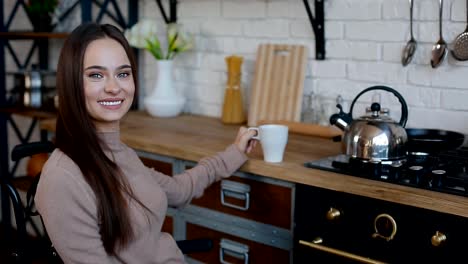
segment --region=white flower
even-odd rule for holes
[[[181,32],[177,24],[169,24],[167,27],[167,39],[168,41],[166,55],[162,50],[161,44],[157,36],[157,25],[154,20],[144,19],[137,23],[132,28],[125,31],[125,35],[130,45],[134,47],[148,50],[157,60],[169,59],[173,59],[176,54],[193,48],[193,39]]]
[[[136,24],[129,30],[125,31],[125,35],[130,44],[131,45],[137,48],[146,48],[147,42],[147,40],[150,40],[156,37],[157,37],[157,26],[155,22],[156,21],[146,19],[141,21]]]

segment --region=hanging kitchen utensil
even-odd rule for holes
[[[307,48],[302,45],[263,44],[258,47],[254,79],[251,88],[250,101],[248,115],[248,126],[255,126],[261,120],[267,120],[272,121],[279,120],[300,122],[301,114],[301,107],[307,60]]]
[[[446,56],[447,52],[447,45],[444,39],[443,40],[442,25],[443,1],[443,0],[439,0],[439,40],[433,45],[432,52],[431,64],[432,68],[436,68],[437,67],[442,63]]]
[[[453,56],[456,60],[463,61],[468,60],[468,0],[466,2],[466,4],[467,26],[464,32],[458,35],[455,39],[453,44],[453,48],[451,52]]]
[[[415,53],[417,47],[417,43],[414,37],[413,32],[413,4],[414,4],[413,0],[409,0],[410,8],[410,39],[407,43],[403,51],[402,58],[402,64],[403,66],[407,66],[411,61]]]
[[[246,119],[243,108],[243,104],[241,90],[241,65],[243,61],[243,58],[238,56],[230,56],[225,58],[226,64],[227,62],[228,74],[227,87],[226,87],[223,107],[222,116],[222,122],[226,124],[239,124],[244,123]]]
[[[357,95],[352,102],[349,113],[344,113],[341,104],[336,105],[340,110],[339,114],[335,114],[330,117],[330,123],[345,131],[342,140],[345,153],[355,159],[380,162],[381,161],[400,161],[406,159],[406,149],[407,135],[404,128],[406,124],[408,116],[408,107],[402,95],[392,88],[384,86],[373,86],[364,90]],[[389,117],[385,115],[380,114],[381,107],[379,103],[372,103],[371,108],[372,114],[369,116],[364,116],[357,119],[353,120],[352,114],[354,106],[360,96],[372,90],[383,90],[393,93],[398,99],[401,104],[401,117],[399,122],[396,122]]]
[[[459,147],[463,144],[465,139],[465,135],[457,132],[444,130],[432,129],[406,128],[406,130],[408,137],[407,147],[409,153],[438,153],[442,151],[448,150],[455,149]]]

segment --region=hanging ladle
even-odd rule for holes
[[[403,66],[407,66],[411,61],[414,55],[417,45],[417,43],[414,37],[413,32],[413,0],[409,0],[410,8],[410,39],[407,43],[403,51],[402,58],[402,64]]]
[[[442,29],[442,20],[443,4],[443,0],[439,0],[440,7],[439,8],[439,35],[440,33],[439,40],[433,45],[432,52],[431,64],[432,68],[434,68],[438,67],[445,58],[447,53],[447,45],[443,38]]]
[[[468,60],[468,0],[467,0],[466,4],[467,20],[467,26],[464,32],[458,35],[454,41],[453,48],[451,52],[454,58],[460,61],[464,61]]]

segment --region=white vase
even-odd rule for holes
[[[155,85],[149,95],[144,98],[144,106],[146,110],[150,115],[158,117],[173,117],[179,115],[183,109],[186,99],[180,94],[176,90],[173,84],[173,60],[157,60],[156,69],[157,72]]]

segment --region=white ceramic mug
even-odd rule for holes
[[[264,161],[273,163],[282,162],[285,148],[288,140],[288,127],[284,125],[272,124],[266,124],[255,127],[251,127],[247,129],[252,130],[257,130],[257,135],[252,139],[256,139],[260,141],[262,148],[264,157]]]

